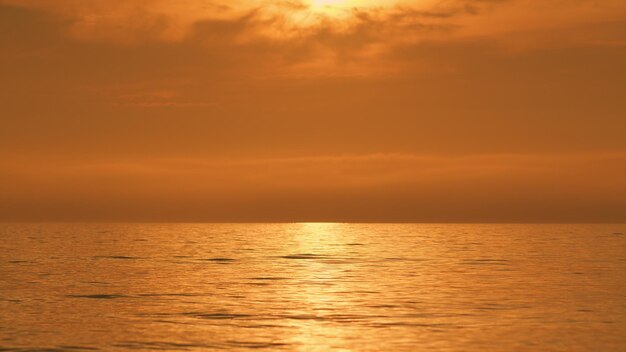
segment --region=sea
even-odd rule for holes
[[[252,350],[285,351],[626,351],[626,224],[570,224],[540,225],[518,224],[398,224],[278,223],[274,224],[0,224],[0,351],[245,351]]]

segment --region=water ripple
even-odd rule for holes
[[[98,299],[103,299],[107,300],[112,299],[126,298],[130,297],[126,295],[114,294],[92,294],[90,295],[66,295],[66,297],[73,298],[77,298]]]
[[[626,269],[626,225],[422,225],[400,224],[179,224],[72,225],[61,230],[51,225],[0,225],[0,351],[71,352],[85,350],[121,351],[294,350],[394,351],[407,352],[419,349],[437,352],[511,350],[626,351],[626,281],[622,280]]]

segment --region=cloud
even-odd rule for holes
[[[392,61],[385,61],[386,56],[406,47],[413,48],[434,42],[465,43],[480,40],[489,40],[508,53],[556,45],[576,45],[593,43],[599,45],[623,45],[623,19],[626,14],[626,5],[619,1],[611,0],[600,3],[584,0],[565,3],[555,0],[539,2],[526,0],[455,0],[403,1],[399,0],[346,2],[332,11],[315,9],[310,2],[295,0],[271,3],[243,0],[232,2],[187,0],[178,2],[164,1],[88,1],[63,0],[51,2],[20,0],[0,0],[1,3],[55,13],[59,28],[76,41],[143,47],[169,43],[174,51],[179,46],[192,47],[199,51],[221,52],[230,60],[229,54],[254,56],[261,67],[273,66],[269,75],[300,76],[321,75],[332,76],[340,74],[354,76],[399,74],[401,68]]]
[[[431,1],[421,2],[401,1],[351,2],[316,10],[310,2],[297,0],[272,3],[253,1],[230,2],[228,6],[217,1],[185,1],[175,2],[159,0],[145,1],[95,1],[83,2],[68,0],[49,2],[14,0],[2,0],[1,3],[48,11],[64,18],[69,24],[68,31],[74,38],[86,40],[102,40],[120,43],[139,43],[152,40],[180,41],[197,34],[198,23],[222,23],[222,29],[245,29],[248,41],[262,38],[280,41],[288,41],[333,34],[350,35],[352,39],[360,34],[366,34],[371,39],[390,39],[388,33],[404,33],[404,38],[431,31],[453,27],[449,21],[457,17],[478,14],[485,7],[502,1]],[[214,32],[213,38],[219,37],[220,32]]]
[[[295,25],[289,11],[304,15],[302,2],[281,3],[270,9],[243,2],[199,7],[208,2],[138,2],[62,1],[11,1],[14,6],[0,5],[0,105],[0,149],[3,214],[62,217],[83,208],[85,217],[101,214],[118,218],[124,208],[138,218],[185,215],[175,209],[190,209],[190,218],[227,218],[239,211],[250,219],[272,219],[265,207],[275,203],[279,214],[325,219],[334,210],[346,219],[452,219],[462,213],[473,219],[545,219],[543,209],[555,219],[618,219],[623,208],[622,159],[607,160],[601,153],[626,150],[623,93],[626,89],[625,21],[617,19],[623,6],[611,0],[595,6],[591,1],[560,2],[488,1],[424,1],[422,7],[399,3],[341,11],[346,19],[312,12]],[[309,156],[342,154],[352,157],[313,158]]]
[[[121,106],[133,106],[145,108],[159,108],[163,107],[170,108],[177,108],[200,107],[214,106],[215,104],[208,101],[188,101],[181,97],[179,93],[173,90],[150,90],[148,91],[136,92],[119,96],[116,103]]]
[[[626,154],[622,153],[581,154],[504,154],[462,156],[387,154],[258,159],[235,158],[103,161],[87,163],[42,162],[38,163],[4,163],[2,189],[4,215],[19,211],[21,201],[38,210],[38,216],[62,219],[76,216],[76,208],[86,210],[79,215],[87,219],[213,221],[245,220],[274,221],[286,220],[381,221],[622,221],[626,203],[622,190],[626,187]]]
[[[484,153],[489,151],[520,152],[611,150],[626,148],[623,136],[625,107],[621,92],[626,89],[625,46],[584,44],[551,47],[510,53],[491,38],[453,38],[389,45],[381,52],[358,37],[376,36],[377,30],[362,29],[351,34],[326,32],[320,27],[316,35],[282,42],[268,40],[238,41],[257,26],[255,16],[229,20],[209,20],[195,23],[193,31],[183,41],[138,43],[127,45],[96,41],[78,41],[64,35],[68,22],[40,11],[3,7],[0,36],[4,56],[0,56],[0,98],[3,108],[0,155],[36,154],[99,155],[113,158],[126,155],[183,155],[202,156],[216,153],[258,155],[325,154],[340,151],[348,153],[403,152],[415,153],[448,152]],[[608,23],[593,27],[595,31],[618,32],[622,23]]]

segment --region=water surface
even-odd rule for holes
[[[409,225],[369,224],[210,224],[8,225],[0,225],[0,351],[198,351],[228,349],[240,350],[375,351],[626,351],[626,225]]]

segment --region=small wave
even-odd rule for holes
[[[506,311],[508,310],[527,309],[532,307],[526,305],[504,304],[493,303],[491,304],[485,304],[475,307],[476,310],[485,311]]]
[[[143,294],[139,294],[136,296],[145,297],[196,297],[203,296],[202,294],[188,293],[141,293]]]
[[[280,258],[287,259],[321,259],[328,258],[330,257],[325,255],[311,254],[305,253],[303,254],[294,254],[282,256],[280,256]]]
[[[309,320],[320,321],[327,320],[327,319],[321,316],[314,315],[300,314],[298,315],[282,315],[278,317],[282,319],[297,320]]]
[[[462,264],[465,265],[509,265],[510,261],[509,260],[501,259],[464,259],[466,260],[462,260]]]
[[[96,256],[92,258],[97,259],[103,259],[122,260],[134,260],[143,259],[139,257],[127,256],[120,256],[114,255],[116,256]]]
[[[228,341],[228,345],[231,345],[228,347],[238,348],[259,349],[272,348],[288,346],[289,345],[285,343],[263,342],[256,342],[236,341]]]
[[[369,324],[370,326],[379,327],[413,327],[434,328],[461,328],[461,326],[455,324],[445,323],[427,323],[405,322],[389,322],[387,323],[377,323]]]
[[[99,350],[99,348],[92,347],[76,346],[60,346],[58,347],[64,350],[75,351],[90,351]]]
[[[14,299],[4,298],[0,297],[0,301],[5,302],[16,303],[20,303],[23,301],[18,299]],[[2,351],[1,348],[0,351]]]
[[[93,294],[91,295],[67,295],[66,297],[72,298],[76,298],[97,299],[104,299],[108,300],[111,299],[128,298],[129,296],[122,295],[116,294]]]
[[[422,262],[427,261],[427,259],[419,258],[415,258],[397,257],[386,257],[379,261],[385,262],[390,261],[398,261],[417,262]]]
[[[190,316],[195,318],[213,320],[219,320],[238,319],[251,317],[251,315],[246,314],[224,313],[207,313],[192,312],[188,313],[181,313],[185,316]]]
[[[178,350],[201,349],[211,349],[218,348],[221,346],[204,344],[193,343],[171,342],[149,341],[123,341],[125,342],[116,343],[111,346],[121,348],[127,349],[146,350]]]
[[[221,263],[231,263],[236,261],[236,259],[229,258],[225,258],[217,257],[219,258],[215,258],[201,259],[201,261],[205,261]]]
[[[386,304],[379,304],[375,305],[366,305],[366,307],[371,308],[396,308],[400,307],[398,305]]]
[[[73,346],[57,346],[59,347],[39,348],[18,348],[4,347],[0,347],[0,352],[61,352],[82,351],[96,351],[101,349],[93,347]]]

